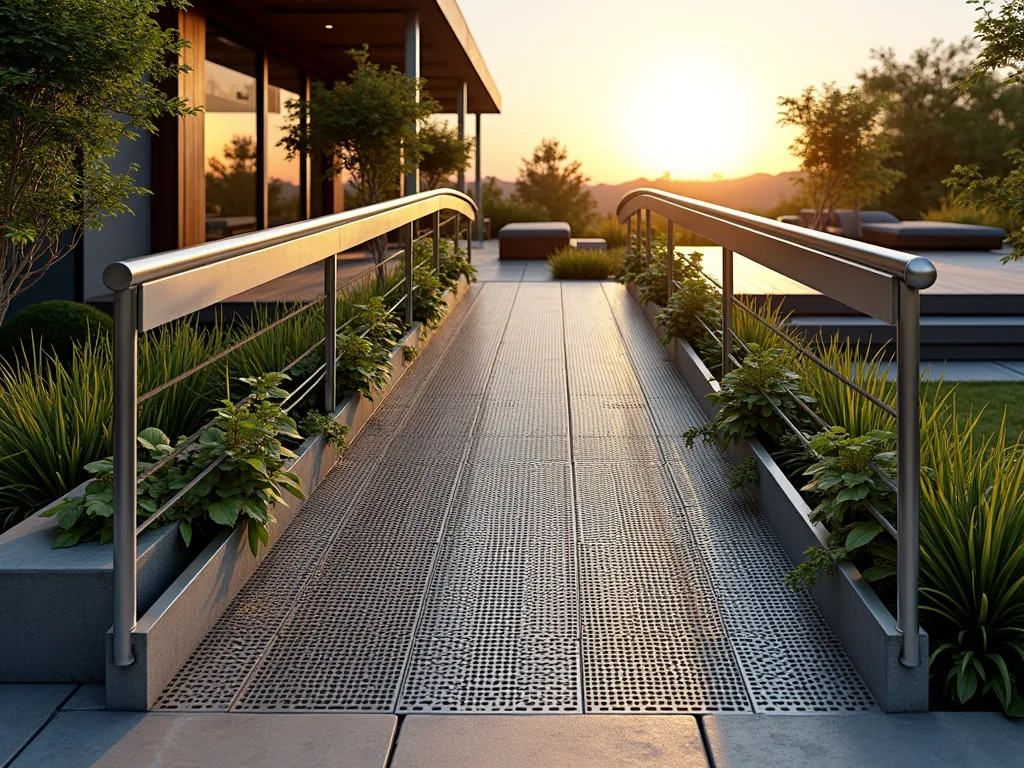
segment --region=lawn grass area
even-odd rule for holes
[[[980,432],[986,435],[998,431],[1005,409],[1007,420],[1007,434],[1015,438],[1024,432],[1024,382],[960,382],[943,384],[941,390],[943,394],[951,388],[956,387],[957,408],[962,420],[966,421],[971,410],[976,414],[983,408],[978,427]]]

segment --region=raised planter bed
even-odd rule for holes
[[[270,528],[268,545],[255,558],[250,552],[245,531],[224,532],[214,539],[140,618],[131,637],[136,662],[129,667],[116,667],[111,663],[112,633],[108,630],[106,638],[106,704],[110,709],[147,710],[216,622],[302,508],[302,501],[292,499],[288,507],[276,504],[271,511],[278,522]],[[333,414],[334,421],[350,426],[350,439],[362,428],[414,361],[405,361],[402,345],[424,349],[435,333],[417,322],[395,348],[391,358],[393,370],[388,385],[375,392],[372,401],[358,394],[347,399]],[[306,440],[296,451],[298,456],[289,469],[301,477],[307,497],[335,464],[340,455],[321,435]],[[468,294],[468,284],[461,278],[458,288],[445,297],[450,311]]]
[[[145,710],[214,623],[265,556],[269,546],[253,558],[243,531],[223,532],[205,546],[184,547],[175,525],[150,528],[138,538],[138,614],[140,619],[132,640],[137,662],[129,668],[115,668],[108,662],[113,591],[112,546],[89,543],[62,550],[51,549],[57,520],[36,514],[0,536],[0,665],[0,683],[93,683],[106,682],[111,707]],[[348,425],[354,437],[411,364],[405,360],[401,346],[424,348],[434,334],[417,323],[392,352],[393,373],[387,386],[370,400],[360,396],[349,398],[334,412],[334,420]],[[291,470],[299,474],[308,495],[336,462],[339,454],[319,435],[301,444]],[[270,547],[301,510],[301,501],[292,499],[290,507],[277,506],[272,512],[279,522],[270,529]],[[468,284],[462,278],[456,291],[445,296],[450,311],[468,294]],[[82,493],[85,483],[67,494]]]
[[[914,712],[928,710],[928,636],[922,629],[919,634],[921,664],[916,668],[906,668],[900,662],[901,635],[894,618],[853,564],[845,562],[837,571],[835,578],[824,580],[811,590],[811,595],[884,712]],[[736,465],[748,457],[754,459],[758,470],[759,484],[748,486],[748,490],[794,565],[803,561],[805,549],[826,544],[828,534],[824,526],[810,522],[811,509],[760,442],[752,438],[731,444],[727,452]],[[674,339],[667,349],[674,366],[697,400],[709,420],[714,418],[716,410],[706,395],[719,390],[719,384],[691,346],[684,340]],[[653,329],[661,337],[663,330],[655,319],[661,308],[649,302],[641,308]],[[630,284],[628,292],[639,303],[636,287]]]

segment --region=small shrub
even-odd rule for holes
[[[447,311],[447,305],[444,300],[443,286],[439,280],[427,267],[414,270],[413,282],[416,287],[413,296],[413,318],[429,328],[435,328],[439,326]]]
[[[606,251],[582,250],[570,247],[564,247],[549,255],[548,262],[554,280],[606,280],[616,275],[620,268],[622,249],[615,249]]]
[[[957,203],[952,195],[948,195],[943,198],[938,207],[924,212],[921,216],[922,220],[931,221],[969,224],[1002,228],[1007,233],[1015,232],[1021,228],[1021,222],[1008,213],[989,206],[963,203]]]
[[[386,385],[391,371],[390,350],[376,347],[367,339],[359,337],[350,327],[338,334],[337,345],[338,362],[337,367],[337,386],[340,392],[359,393],[372,401],[372,388],[381,388]]]
[[[759,474],[756,461],[751,456],[743,459],[739,466],[730,473],[729,484],[731,490],[741,490],[750,485],[757,485],[759,482]]]
[[[32,362],[36,347],[63,362],[70,362],[75,345],[80,346],[91,340],[109,340],[113,330],[113,321],[109,315],[89,305],[70,301],[52,300],[29,306],[8,318],[0,326],[0,356],[12,361]],[[37,358],[37,362],[46,362],[41,358]]]
[[[324,333],[322,306],[317,306],[300,313],[247,343],[231,354],[229,360],[231,371],[239,376],[248,377],[258,376],[269,371],[280,371],[309,349]],[[277,318],[297,309],[300,305],[292,303],[279,303],[272,310],[266,305],[256,305],[249,319],[237,321],[232,329],[231,342],[235,343],[267,327]]]
[[[626,246],[627,226],[620,222],[616,216],[610,214],[601,218],[585,230],[584,237],[604,239],[609,248],[617,248]]]
[[[422,350],[420,348],[406,345],[403,345],[402,349],[404,362],[411,363],[418,357]]]
[[[348,445],[346,438],[350,430],[349,426],[337,422],[328,414],[324,414],[317,411],[310,411],[303,418],[299,424],[299,429],[304,436],[321,435],[325,437],[327,444],[339,450],[345,450]]]
[[[718,339],[710,337],[704,326],[714,329],[721,324],[721,301],[719,293],[706,279],[688,272],[682,276],[667,304],[657,316],[657,320],[663,327],[665,332],[662,339],[662,344],[668,344],[676,337],[687,340],[696,348],[714,349],[717,345]]]
[[[384,299],[375,296],[366,300],[365,304],[358,305],[354,323],[356,333],[365,338],[377,347],[389,350],[393,348],[402,335],[402,329],[395,317],[389,310]]]
[[[811,405],[815,400],[800,391],[800,375],[787,367],[779,349],[762,349],[753,345],[743,364],[725,376],[719,392],[712,393],[708,396],[719,409],[714,420],[709,424],[690,429],[685,435],[689,448],[698,438],[709,444],[718,441],[726,448],[734,440],[752,437],[758,434],[765,435],[774,442],[785,432],[786,426],[776,414],[776,408],[797,426],[807,423],[807,417],[796,401]]]
[[[269,526],[276,521],[268,509],[274,503],[286,504],[282,494],[286,491],[297,498],[304,498],[299,477],[283,470],[285,461],[296,455],[282,445],[281,438],[301,439],[294,422],[279,404],[289,394],[278,386],[288,378],[282,374],[269,374],[242,380],[251,389],[249,398],[239,406],[226,399],[216,411],[215,425],[203,432],[197,444],[181,452],[167,467],[141,481],[138,496],[137,519],[152,515],[210,466],[219,462],[218,467],[200,480],[156,524],[176,522],[186,545],[192,541],[194,523],[203,526],[207,520],[216,525],[233,528],[246,524],[251,552],[257,554],[260,542],[267,546]],[[53,545],[57,549],[96,539],[103,543],[113,539],[113,460],[108,458],[85,466],[93,476],[84,496],[66,499],[44,514],[57,517],[60,532]],[[157,428],[147,428],[138,436],[143,459],[138,465],[138,471],[145,471],[172,452],[169,438]]]

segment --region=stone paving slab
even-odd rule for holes
[[[708,716],[703,719],[715,768],[864,768],[878,766],[897,766],[901,768],[1002,768],[1024,764],[1024,723],[1009,720],[997,713],[928,713],[900,715],[810,716],[737,718],[722,716]]]
[[[57,710],[60,705],[76,689],[72,684],[50,685],[6,684],[0,686],[0,766],[4,765],[23,747],[30,741],[35,734]]]
[[[380,768],[386,765],[397,719],[389,715],[281,715],[84,712],[61,712],[13,764],[13,768],[137,768],[148,766],[171,768]]]
[[[88,684],[80,687],[61,709],[63,711],[94,711],[106,709],[106,698],[104,684]]]
[[[708,768],[696,719],[690,716],[588,715],[548,715],[542,716],[488,715],[460,716],[416,715],[406,717],[402,725],[390,768],[633,768],[637,766],[658,768]]]

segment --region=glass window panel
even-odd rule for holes
[[[256,171],[257,101],[256,56],[254,51],[235,42],[219,27],[210,23],[207,32],[207,56],[205,64],[205,108],[206,240],[214,240],[256,229]]]
[[[302,216],[301,195],[301,159],[297,156],[289,159],[285,148],[279,145],[280,140],[288,134],[288,102],[298,99],[303,89],[302,75],[298,68],[270,56],[268,66],[268,226],[274,226],[299,220]]]

